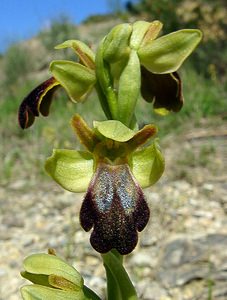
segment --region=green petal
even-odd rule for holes
[[[91,90],[94,85],[96,80],[94,71],[84,66],[79,63],[72,62],[72,61],[57,60],[52,62],[50,65],[50,70],[55,78],[59,81],[60,84],[64,87],[72,101],[79,102],[83,100]]]
[[[21,293],[24,300],[52,300],[50,299],[59,300],[84,300],[87,298],[85,298],[82,290],[78,291],[67,291],[51,288],[38,285],[29,285],[21,288]]]
[[[84,43],[78,40],[68,40],[58,45],[54,48],[57,49],[72,48],[76,53],[80,59],[83,64],[88,67],[94,70],[95,64],[94,65],[95,55],[93,51]]]
[[[130,47],[133,49],[137,50],[139,47],[143,39],[145,34],[149,28],[149,27],[151,23],[144,21],[135,21],[137,22],[133,23],[133,28],[130,40]]]
[[[89,152],[93,152],[94,149],[97,143],[100,142],[100,141],[95,133],[86,123],[80,115],[76,114],[72,117],[71,124],[80,141],[81,144],[85,146],[88,150]]]
[[[202,34],[200,30],[190,29],[184,29],[169,34],[161,37],[155,40],[152,40],[139,48],[138,53],[142,65],[143,65],[151,72],[160,74],[173,72],[177,70],[188,56],[189,56],[196,47],[201,40]]]
[[[149,42],[152,40],[156,39],[156,38],[159,34],[163,26],[163,25],[160,21],[156,20],[152,22],[151,22],[149,27],[142,41],[141,46],[147,45],[145,44]]]
[[[93,157],[90,153],[81,151],[59,149],[55,149],[52,156],[47,159],[45,166],[47,173],[59,184],[65,189],[74,192],[82,192],[86,191],[93,174]]]
[[[128,150],[129,151],[133,152],[140,146],[144,144],[152,137],[157,133],[157,128],[155,125],[149,124],[150,125],[145,125],[141,130],[137,131],[133,137],[127,142]]]
[[[62,277],[76,285],[78,288],[82,288],[83,284],[83,279],[78,271],[71,266],[67,264],[68,263],[54,255],[47,254],[43,253],[39,254],[35,254],[31,255],[26,258],[25,259],[23,263],[24,269],[29,273],[36,274],[49,275],[53,274]]]
[[[137,21],[134,23],[133,24],[133,29],[132,34],[130,40],[130,47],[133,49],[137,50],[140,46],[145,44],[146,42],[156,38],[162,28],[162,24],[160,21],[156,20],[152,22],[141,21]]]
[[[106,137],[115,141],[121,142],[125,142],[131,139],[135,134],[135,132],[129,128],[119,121],[115,120],[109,120],[101,122],[95,121],[94,122],[94,126],[98,131],[100,133],[105,137]]]
[[[156,141],[154,143],[147,147],[141,150],[135,152],[132,156],[131,167],[133,174],[142,188],[145,188],[150,186],[154,184],[160,178],[163,173],[164,169],[164,158],[162,154]]]

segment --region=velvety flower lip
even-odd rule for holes
[[[44,116],[48,116],[50,107],[54,93],[59,86],[59,82],[53,77],[52,77],[47,80],[43,82],[31,91],[24,99],[21,104],[19,108],[18,115],[18,119],[20,127],[23,129],[30,127],[33,123],[35,119],[35,117],[39,116],[39,112],[40,113]]]
[[[182,83],[179,74],[175,72],[167,74],[155,74],[149,71],[145,67],[141,66],[141,93],[144,99],[148,102],[153,102],[154,109],[158,109],[163,108],[169,111],[177,112],[181,110],[184,101],[183,98],[182,87]]]
[[[150,213],[142,190],[134,178],[127,164],[119,165],[111,165],[104,163],[100,163],[90,183],[81,208],[80,217],[81,224],[85,231],[89,231],[93,226],[93,231],[90,238],[90,241],[95,250],[101,253],[107,252],[114,248],[121,254],[124,255],[130,253],[136,246],[138,239],[138,235],[137,231],[142,231],[148,222]]]

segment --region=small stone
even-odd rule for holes
[[[214,189],[214,188],[213,184],[208,183],[204,183],[203,185],[203,189],[207,191],[213,191]]]
[[[205,218],[210,219],[214,218],[214,216],[212,212],[208,211],[200,210],[196,210],[193,215],[200,218],[204,217]]]
[[[7,274],[5,269],[0,268],[0,277],[1,277]]]
[[[141,249],[140,251],[134,254],[130,260],[130,264],[134,265],[132,266],[146,267],[151,265],[151,261],[152,259],[150,255],[146,252]]]
[[[161,286],[158,282],[150,280],[145,280],[147,281],[142,281],[141,283],[137,285],[138,293],[140,297],[140,299],[147,300],[157,300],[166,299],[164,300],[170,299],[167,295],[167,291],[162,287]]]
[[[20,218],[20,216],[11,215],[8,215],[4,216],[4,217],[2,221],[3,224],[10,228],[13,227],[24,227],[24,222],[23,218]]]

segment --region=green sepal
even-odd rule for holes
[[[113,63],[118,61],[125,57],[128,57],[130,51],[129,44],[129,38],[131,34],[132,30],[132,26],[130,24],[124,23],[126,24],[120,24],[116,26],[109,32],[104,41],[104,45],[103,58],[110,63]]]
[[[176,71],[181,65],[184,61],[192,52],[196,47],[201,40],[202,34],[200,30],[192,29],[184,29],[169,34],[161,37],[155,40],[152,40],[139,48],[138,53],[141,64],[151,72],[160,74],[169,73]]]
[[[164,159],[164,158],[161,152],[158,144],[156,140],[154,143],[153,143],[149,146],[135,152],[132,155],[130,166],[133,174],[142,188],[145,188],[150,186],[157,182],[163,173],[165,164]]]
[[[21,288],[21,293],[24,300],[52,300],[50,299],[59,300],[83,300],[88,299],[90,298],[85,298],[84,294],[82,290],[74,291],[68,291],[52,288],[39,285],[28,285]]]
[[[118,100],[118,114],[117,119],[123,123],[127,126],[129,126],[133,117],[136,104],[140,94],[141,78],[140,66],[140,62],[136,50],[131,50],[128,62],[121,74],[119,79]]]
[[[76,53],[80,59],[81,62],[86,66],[92,69],[96,68],[95,67],[94,60],[95,62],[95,55],[91,48],[84,43],[78,40],[68,40],[64,42],[56,46],[55,45],[55,49],[61,49],[68,48],[72,48]]]
[[[38,274],[49,275],[53,274],[59,276],[60,276],[71,282],[76,286],[79,288],[83,288],[83,279],[78,271],[63,260],[57,256],[43,253],[39,254],[33,254],[24,259],[23,266],[26,272],[34,274]]]
[[[118,142],[125,142],[131,139],[135,134],[135,132],[129,128],[119,121],[115,120],[108,120],[102,122],[94,121],[93,124],[94,128],[102,135],[107,138],[111,139]]]
[[[79,102],[83,101],[85,97],[89,94],[95,83],[96,79],[94,71],[78,63],[70,61],[62,60],[51,61],[50,67],[50,71],[60,84],[64,87],[68,94],[70,98],[73,102]]]
[[[87,190],[88,186],[93,174],[93,156],[88,152],[71,150],[59,149],[54,149],[51,157],[47,159],[45,164],[45,168],[48,174],[59,184],[65,189],[75,193],[80,192],[84,192]]]

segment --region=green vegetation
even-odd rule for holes
[[[3,85],[3,89],[4,87],[6,93],[15,95],[17,93],[18,87],[21,84],[29,79],[29,74],[33,69],[33,65],[32,56],[28,49],[27,48],[22,46],[23,45],[12,45],[8,50],[4,57],[3,66],[4,76]]]
[[[42,80],[47,78],[49,55],[55,45],[71,38],[78,38],[79,30],[67,18],[63,17],[52,22],[49,30],[43,31],[35,38],[38,46],[31,49],[26,44],[16,44],[11,46],[0,61],[1,94],[0,107],[0,158],[2,163],[0,164],[1,184],[6,184],[10,181],[17,180],[26,175],[29,183],[38,176],[42,179],[44,172],[37,174],[42,168],[45,158],[50,155],[53,143],[56,148],[75,148],[77,142],[75,138],[64,122],[76,112],[89,117],[88,124],[93,119],[102,120],[104,117],[97,99],[93,93],[84,105],[75,105],[69,101],[63,92],[58,91],[51,107],[51,114],[47,119],[41,116],[34,126],[25,133],[17,125],[17,112],[19,104],[26,94]],[[138,118],[142,124],[153,122],[160,128],[159,135],[167,135],[171,127],[171,132],[181,133],[185,128],[193,128],[200,127],[205,118],[207,122],[219,124],[226,120],[227,114],[226,100],[227,96],[227,76],[225,67],[227,61],[226,32],[226,20],[223,15],[225,11],[224,1],[210,1],[194,0],[154,1],[144,0],[128,6],[128,18],[132,15],[141,19],[159,19],[165,23],[164,33],[185,27],[194,28],[198,27],[204,31],[204,42],[195,52],[180,72],[183,80],[183,89],[185,96],[185,104],[180,114],[171,114],[166,118],[154,114],[149,104],[142,100],[143,104],[139,106]],[[201,149],[199,157],[203,157],[202,164],[207,164],[208,153],[212,149]],[[93,26],[94,35],[98,35],[95,22]],[[85,35],[82,39],[89,43],[89,38]],[[89,18],[88,26],[93,20]],[[42,53],[37,60],[38,52]],[[109,14],[106,22],[110,20]],[[32,166],[33,172],[29,172]],[[212,25],[210,20],[212,15]]]

